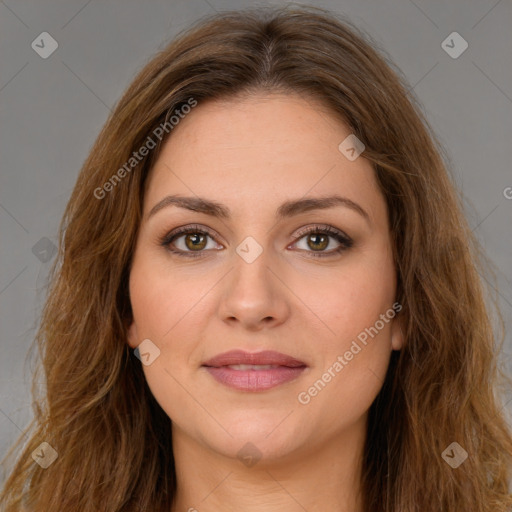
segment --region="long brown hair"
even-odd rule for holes
[[[444,153],[403,77],[373,40],[345,19],[316,7],[292,7],[225,12],[203,19],[160,51],[141,71],[119,101],[83,165],[60,226],[59,252],[51,273],[51,283],[36,339],[41,356],[46,389],[39,398],[34,385],[35,417],[29,428],[32,432],[7,479],[0,500],[6,512],[52,510],[91,512],[170,511],[176,485],[171,440],[171,421],[152,396],[138,360],[125,341],[132,314],[128,292],[128,276],[141,215],[146,178],[171,128],[160,139],[153,134],[187,103],[244,94],[279,91],[322,101],[334,115],[343,120],[366,146],[363,156],[371,161],[388,206],[398,279],[397,301],[401,304],[405,343],[401,351],[393,353],[384,386],[370,409],[362,485],[366,511],[399,512],[436,511],[505,512],[512,507],[510,490],[512,437],[495,394],[501,373],[496,352],[504,338],[494,332],[477,269],[483,265],[479,250],[462,213],[461,201],[448,174]],[[35,463],[30,454],[44,441],[56,449],[59,457],[45,470]],[[459,468],[452,468],[442,453],[456,441],[469,455]],[[150,137],[157,143],[136,165],[125,165]]]

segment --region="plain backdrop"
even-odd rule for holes
[[[47,1],[0,0],[1,71],[0,76],[0,241],[0,458],[32,418],[30,387],[33,361],[25,362],[43,304],[45,279],[52,260],[58,225],[79,170],[113,105],[140,69],[156,51],[195,20],[216,11],[260,5],[277,5],[287,3],[216,0],[85,0]],[[508,0],[348,0],[312,2],[316,5],[342,13],[370,34],[400,68],[423,106],[426,116],[448,152],[455,182],[463,192],[468,220],[496,267],[499,298],[507,332],[503,360],[511,372],[510,354],[512,350],[512,237],[512,2]],[[52,45],[59,45],[50,56],[42,58]],[[510,419],[512,398],[505,409]]]

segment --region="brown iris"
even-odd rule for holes
[[[199,250],[203,249],[206,245],[206,235],[198,233],[190,233],[185,235],[185,243],[188,249],[195,250]]]
[[[327,235],[318,233],[313,233],[308,236],[308,245],[311,249],[320,250],[324,249],[328,246],[329,238]],[[316,239],[316,241],[311,244],[310,242],[314,239]],[[318,245],[319,243],[320,247]],[[316,245],[316,247],[313,246]]]

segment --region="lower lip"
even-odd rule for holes
[[[215,380],[229,387],[240,390],[247,391],[261,391],[270,389],[295,379],[307,368],[305,367],[288,367],[282,366],[275,368],[264,370],[236,370],[226,366],[222,367],[205,367]]]

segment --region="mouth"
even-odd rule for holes
[[[219,355],[207,361],[202,365],[216,381],[228,387],[243,391],[249,391],[254,392],[267,390],[286,383],[296,379],[306,370],[307,366],[304,362],[281,353],[273,351],[266,351],[251,353],[241,350],[234,350]]]

